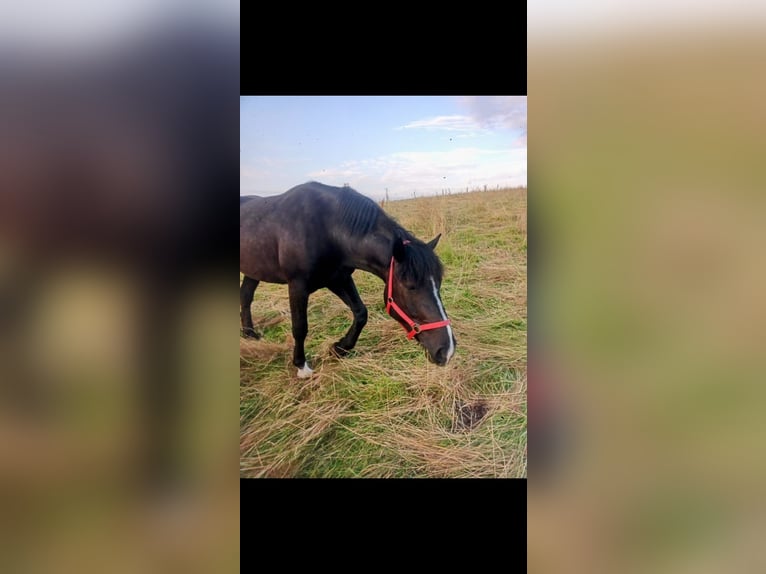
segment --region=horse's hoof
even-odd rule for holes
[[[256,340],[261,338],[261,335],[257,333],[252,329],[245,329],[243,332],[243,337],[246,338],[256,339]]]
[[[309,366],[307,362],[306,362],[302,368],[297,370],[297,374],[298,378],[305,379],[311,377],[314,373],[314,372]]]
[[[337,357],[342,358],[348,356],[350,350],[342,347],[337,343],[334,343],[331,348],[331,352]]]

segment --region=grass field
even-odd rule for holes
[[[526,215],[527,189],[509,189],[397,201],[384,204],[384,209],[417,236],[425,241],[443,233],[436,251],[446,268],[441,294],[458,343],[455,357],[444,369],[429,363],[420,345],[407,339],[401,326],[384,313],[382,280],[359,270],[354,275],[361,296],[369,309],[369,320],[353,352],[345,359],[330,357],[329,346],[343,335],[351,323],[351,312],[327,289],[314,293],[309,302],[309,333],[306,343],[307,356],[317,375],[307,381],[298,379],[291,362],[292,344],[287,288],[283,285],[259,284],[253,305],[253,319],[263,338],[257,341],[240,339],[240,473],[242,477],[526,477],[527,301]]]

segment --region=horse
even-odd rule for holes
[[[0,56],[0,336],[0,401],[24,413],[54,414],[49,430],[54,431],[62,395],[70,379],[56,368],[40,368],[37,349],[54,345],[41,344],[51,320],[40,321],[40,304],[62,276],[80,277],[82,268],[124,272],[133,316],[130,329],[115,319],[113,329],[126,337],[122,352],[133,353],[129,362],[112,358],[115,381],[135,380],[136,441],[137,469],[149,487],[175,481],[187,472],[179,439],[185,428],[186,381],[183,326],[190,297],[230,273],[233,263],[231,205],[220,191],[233,187],[238,127],[239,33],[222,33],[222,29],[175,20],[136,35],[81,53],[37,51],[34,46],[5,49]],[[82,315],[97,312],[85,304]],[[72,397],[85,396],[75,387]]]
[[[353,321],[345,336],[332,345],[332,353],[343,358],[353,349],[368,318],[367,309],[359,295],[351,274],[357,269],[377,275],[385,284],[383,296],[387,312],[405,328],[408,339],[414,339],[424,347],[430,361],[439,366],[445,366],[454,355],[457,343],[440,297],[443,267],[434,250],[442,234],[425,244],[384,212],[377,203],[349,187],[335,187],[312,181],[292,188],[280,195],[267,197],[247,196],[240,198],[240,271],[244,277],[240,287],[241,322],[244,337],[259,338],[253,327],[251,308],[255,290],[260,282],[287,284],[294,341],[293,360],[299,378],[308,378],[314,373],[305,357],[304,344],[308,333],[307,310],[309,294],[326,287],[349,307],[353,315]]]

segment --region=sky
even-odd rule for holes
[[[527,96],[244,96],[240,100],[240,195],[269,195],[281,193],[301,183],[314,180],[330,185],[349,185],[361,193],[377,199],[385,198],[386,188],[391,199],[438,194],[448,189],[454,192],[484,188],[527,186]]]

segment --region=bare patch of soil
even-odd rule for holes
[[[467,432],[473,430],[484,418],[489,410],[489,408],[485,402],[480,400],[469,403],[465,403],[461,401],[456,402],[455,407],[455,417],[453,420],[452,432]]]

